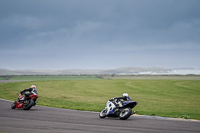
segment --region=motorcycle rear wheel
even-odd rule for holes
[[[25,110],[29,110],[34,104],[34,100],[31,99],[26,101],[29,103],[26,104],[25,102],[23,105],[23,109]]]
[[[132,114],[132,112],[131,108],[124,108],[120,113],[119,117],[120,117],[121,120],[125,120],[129,118]]]

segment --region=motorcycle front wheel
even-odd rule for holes
[[[99,113],[99,117],[101,118],[105,118],[106,116],[107,111],[108,110],[104,109]]]
[[[120,117],[121,120],[125,120],[129,118],[132,114],[132,110],[129,108],[124,108],[120,113],[119,117]]]
[[[25,110],[29,110],[34,104],[34,100],[30,99],[31,100],[25,100],[24,104],[23,105],[23,109]]]
[[[15,109],[16,107],[17,101],[16,101],[11,105],[11,109]]]

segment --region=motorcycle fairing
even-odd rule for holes
[[[106,104],[106,108],[107,112],[106,115],[110,114],[114,114],[114,111],[113,110],[115,106],[111,101],[108,101]]]
[[[23,108],[23,103],[17,102],[16,107],[17,108]]]
[[[123,107],[128,107],[132,108],[136,106],[138,103],[137,101],[127,101],[123,103]]]
[[[30,95],[29,97],[34,100],[35,100],[39,97],[38,96],[33,94],[34,95]]]

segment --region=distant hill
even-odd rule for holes
[[[189,74],[200,75],[200,69],[188,68],[178,68],[168,69],[156,67],[145,68],[137,67],[122,67],[124,68],[108,69],[75,69],[57,70],[16,70],[0,69],[0,75],[100,75],[105,74],[114,75],[112,74],[119,75],[173,75],[187,75]]]
[[[137,74],[141,72],[146,72],[150,71],[153,72],[168,71],[168,69],[152,67],[153,68],[149,68],[131,67],[123,67],[125,68],[109,69],[75,69],[57,70],[16,70],[0,69],[0,75],[72,75],[89,74]]]

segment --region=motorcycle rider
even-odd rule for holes
[[[127,95],[129,94],[128,93],[124,93],[123,92],[122,97],[116,97],[109,100],[110,101],[112,101],[116,107],[122,107],[124,101],[131,101],[131,97]],[[121,99],[122,99],[122,100],[121,101]]]
[[[25,100],[25,96],[28,96],[34,94],[38,94],[37,91],[36,86],[35,85],[31,85],[31,87],[27,89],[25,89],[19,93],[23,94],[21,95],[26,95],[24,96],[19,100],[21,101]],[[29,91],[29,93],[25,93],[28,91]]]

